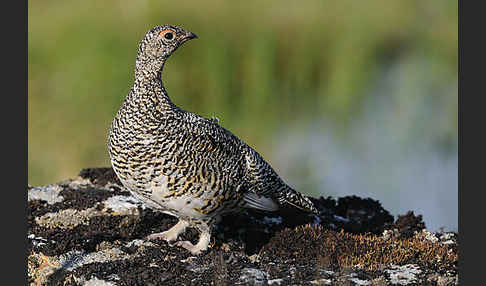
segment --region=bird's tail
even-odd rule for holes
[[[279,203],[283,205],[285,204],[289,204],[302,210],[310,212],[315,214],[319,214],[319,212],[315,207],[311,200],[302,194],[300,193],[288,186],[285,186],[285,190],[279,192],[279,194],[281,194],[277,199]]]

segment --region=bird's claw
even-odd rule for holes
[[[184,248],[189,251],[194,255],[198,255],[202,253],[202,251],[200,247],[197,246],[199,245],[193,245],[191,242],[187,241],[179,241],[175,243],[176,246],[180,246],[180,247]]]

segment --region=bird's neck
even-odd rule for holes
[[[155,111],[158,110],[162,111],[174,108],[174,105],[170,99],[167,92],[164,87],[162,80],[162,74],[165,63],[165,59],[147,59],[143,58],[136,61],[134,87],[134,96],[138,97],[138,102],[146,107]]]

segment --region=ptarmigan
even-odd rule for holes
[[[182,247],[197,255],[208,248],[212,228],[223,214],[240,211],[245,207],[269,211],[276,211],[280,205],[288,204],[313,213],[317,211],[310,200],[284,183],[268,163],[253,149],[219,124],[213,119],[208,119],[177,107],[170,99],[161,79],[162,70],[166,61],[173,52],[184,43],[198,36],[177,26],[169,25],[156,26],[148,31],[139,45],[136,61],[134,83],[116,115],[109,131],[108,146],[112,167],[122,183],[133,194],[155,210],[168,213],[179,218],[178,223],[167,231],[150,235],[148,239],[162,238],[168,241],[175,241],[186,227],[194,227],[200,234],[198,243],[194,245],[187,241],[180,241],[175,244]]]

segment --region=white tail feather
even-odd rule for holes
[[[249,208],[253,208],[266,211],[275,211],[279,208],[276,202],[269,198],[257,195],[257,194],[249,192],[250,193],[245,193],[244,198],[245,203],[246,201],[245,207]]]

